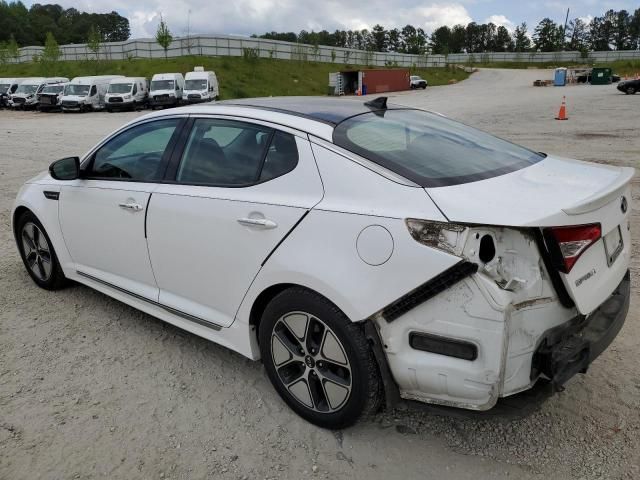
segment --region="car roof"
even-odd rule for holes
[[[365,105],[367,101],[374,98],[348,99],[337,97],[265,97],[259,98],[228,100],[217,103],[221,105],[231,105],[245,107],[250,107],[284,113],[308,118],[335,126],[346,119],[358,115],[381,109]],[[393,109],[394,107],[390,105],[386,109]],[[394,108],[404,108],[398,106]]]
[[[282,125],[323,139],[332,142],[334,129],[337,124],[346,119],[358,115],[382,110],[364,104],[372,97],[356,99],[346,99],[342,97],[267,97],[261,98],[241,99],[199,104],[181,107],[149,113],[130,122],[128,125],[149,119],[178,115],[219,115],[264,121]],[[387,109],[406,109],[410,107],[388,105]]]

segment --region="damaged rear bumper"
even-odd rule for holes
[[[542,375],[550,379],[555,389],[561,390],[563,385],[577,373],[585,373],[590,365],[612,342],[623,326],[628,312],[630,299],[630,274],[628,270],[626,275],[611,296],[597,309],[586,317],[582,315],[575,317],[571,321],[548,330],[543,336],[540,344],[533,357],[531,376],[533,381]]]

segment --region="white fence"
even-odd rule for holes
[[[620,60],[631,60],[640,59],[640,51],[636,50],[634,51],[608,51],[588,52],[587,56],[583,57],[581,52],[575,51],[553,52],[495,52],[468,54],[464,53],[458,54],[450,54],[446,56],[447,63],[454,63],[458,64],[467,63],[512,62],[526,62],[541,63],[545,62],[556,63],[581,63],[610,62]]]
[[[166,52],[168,57],[178,57],[190,55],[207,56],[243,56],[247,48],[262,58],[268,58],[357,65],[415,67],[445,67],[445,55],[415,55],[396,53],[384,53],[334,47],[310,45],[263,39],[223,35],[198,35],[189,37],[175,38]],[[98,55],[100,59],[163,58],[165,53],[162,47],[153,39],[137,39],[121,42],[105,43],[101,45]],[[97,57],[85,44],[61,45],[61,60],[84,60]],[[43,47],[33,46],[21,48],[18,62],[31,62],[34,56],[42,55]]]
[[[416,55],[397,53],[383,53],[343,48],[302,44],[272,40],[225,35],[198,35],[174,39],[167,51],[167,57],[177,57],[189,55],[206,56],[243,56],[247,48],[261,58],[267,58],[357,65],[415,67],[443,67],[448,63],[456,64],[498,62],[517,62],[588,63],[640,59],[640,51],[612,51],[590,52],[585,59],[580,52],[495,52],[468,54],[430,55]],[[98,55],[100,59],[161,58],[165,56],[164,49],[153,39],[135,39],[122,42],[105,43],[101,45]],[[61,45],[62,60],[84,60],[97,57],[85,44]],[[28,62],[41,55],[44,47],[32,46],[21,48],[17,62]]]

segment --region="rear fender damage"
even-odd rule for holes
[[[569,320],[575,311],[561,306],[544,264],[534,233],[530,230],[490,226],[455,226],[439,233],[437,247],[462,258],[458,264],[405,295],[370,317],[379,333],[389,366],[402,398],[478,410],[490,409],[499,398],[529,388],[536,379],[530,379],[531,359],[543,332]],[[421,334],[430,340],[419,345],[410,340]],[[473,355],[460,355],[461,348],[478,351]]]

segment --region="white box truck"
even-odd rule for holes
[[[9,101],[10,106],[15,109],[21,109],[36,108],[38,104],[38,95],[44,88],[48,84],[68,82],[68,78],[64,77],[32,77],[23,79],[11,97]]]
[[[194,71],[185,73],[185,83],[183,97],[185,103],[196,103],[207,102],[215,100],[219,97],[219,87],[216,75],[213,71],[204,71],[204,67],[195,67]]]
[[[149,97],[149,104],[153,110],[157,107],[165,107],[178,106],[183,100],[184,78],[182,74],[178,73],[161,73],[153,75],[150,86]]]
[[[96,76],[74,77],[71,81],[65,88],[64,94],[62,98],[62,108],[63,112],[72,111],[77,111],[82,112],[90,110],[99,110],[104,108],[104,98],[111,80],[117,78],[122,78],[122,75],[104,75],[100,76]]]
[[[0,108],[9,107],[9,103],[8,102],[10,97],[17,89],[23,78],[0,78]]]
[[[148,82],[146,78],[142,77],[123,77],[111,80],[105,98],[105,109],[109,112],[116,110],[135,110],[146,107],[148,100]]]

